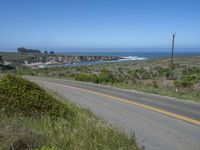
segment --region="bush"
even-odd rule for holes
[[[9,115],[12,114],[16,114],[24,116],[32,116],[36,117],[37,116],[48,115],[52,117],[53,118],[62,117],[66,118],[71,117],[73,117],[73,113],[68,105],[64,104],[60,101],[57,100],[50,95],[47,94],[46,91],[41,88],[36,84],[27,80],[26,80],[21,77],[19,77],[11,75],[6,75],[0,82],[0,109],[2,109],[5,113]]]
[[[0,64],[0,71],[6,71],[15,70],[15,67],[8,65],[4,65]]]
[[[78,74],[75,76],[75,80],[88,82],[99,83],[106,83],[111,82],[111,83],[115,81],[115,79],[111,71],[104,69],[99,73],[98,77],[96,74]]]
[[[174,83],[175,87],[180,88],[192,88],[190,87],[194,84],[192,82],[188,81],[179,80],[175,80]]]
[[[158,82],[155,80],[153,80],[153,86],[154,88],[158,88],[159,86],[158,87]]]
[[[94,74],[91,75],[87,74],[79,74],[75,76],[75,80],[82,81],[90,82],[97,83],[98,83],[98,77]]]
[[[193,83],[191,84],[195,84],[199,82],[200,78],[199,76],[195,75],[185,75],[183,78],[184,81],[187,81]]]
[[[134,70],[130,71],[132,70],[129,70],[128,73],[131,79],[138,79],[142,80],[151,79],[151,75],[152,77],[151,73],[149,73],[146,69],[142,68]]]
[[[114,82],[114,77],[111,71],[107,70],[108,69],[105,69],[101,70],[101,71],[99,75],[98,74],[98,79],[100,83],[103,83],[112,82],[110,83]]]
[[[0,130],[0,138],[1,136],[0,145],[0,149],[4,149],[13,150],[11,149],[18,150],[24,150],[32,148],[34,149],[35,148],[41,147],[45,142],[46,137],[45,136],[41,134],[36,131],[30,129],[26,127],[22,127],[15,124],[15,126],[12,124],[7,125],[7,126],[0,124],[1,125]],[[6,121],[5,119],[4,121]]]

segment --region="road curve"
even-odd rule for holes
[[[27,78],[59,93],[61,95],[68,99],[81,105],[91,110],[97,115],[105,119],[111,124],[116,127],[120,128],[129,134],[135,132],[137,140],[142,147],[143,145],[146,149],[153,150],[200,150],[200,104],[198,103],[186,101],[168,97],[149,94],[144,93],[131,90],[126,90],[88,83],[57,79],[44,78],[30,77],[25,77]]]

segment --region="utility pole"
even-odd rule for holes
[[[171,60],[171,68],[173,69],[174,68],[173,64],[174,50],[175,39],[176,33],[173,34],[172,47]]]

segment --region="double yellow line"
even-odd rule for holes
[[[121,102],[136,106],[146,109],[156,112],[172,117],[188,122],[193,124],[198,125],[200,126],[200,121],[198,120],[192,119],[188,117],[183,116],[178,114],[167,111],[157,108],[150,106],[140,103],[125,99],[110,95],[101,93],[100,92],[96,92],[91,90],[87,90],[82,88],[72,86],[57,84],[58,83],[54,83],[43,81],[38,81],[40,82],[44,82],[48,84],[51,84],[59,86],[66,87],[73,89],[77,89],[84,92],[95,94],[97,95],[106,97],[117,100]]]

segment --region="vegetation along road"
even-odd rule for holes
[[[195,150],[200,149],[200,104],[196,102],[188,101],[184,101],[179,99],[138,92],[131,90],[127,90],[115,88],[94,84],[81,82],[56,79],[32,77],[26,77],[31,80],[38,83],[43,86],[53,90],[57,92],[64,97],[73,101],[91,110],[96,114],[106,120],[114,126],[122,129],[129,134],[135,132],[138,143],[147,149],[154,150],[190,150]]]

